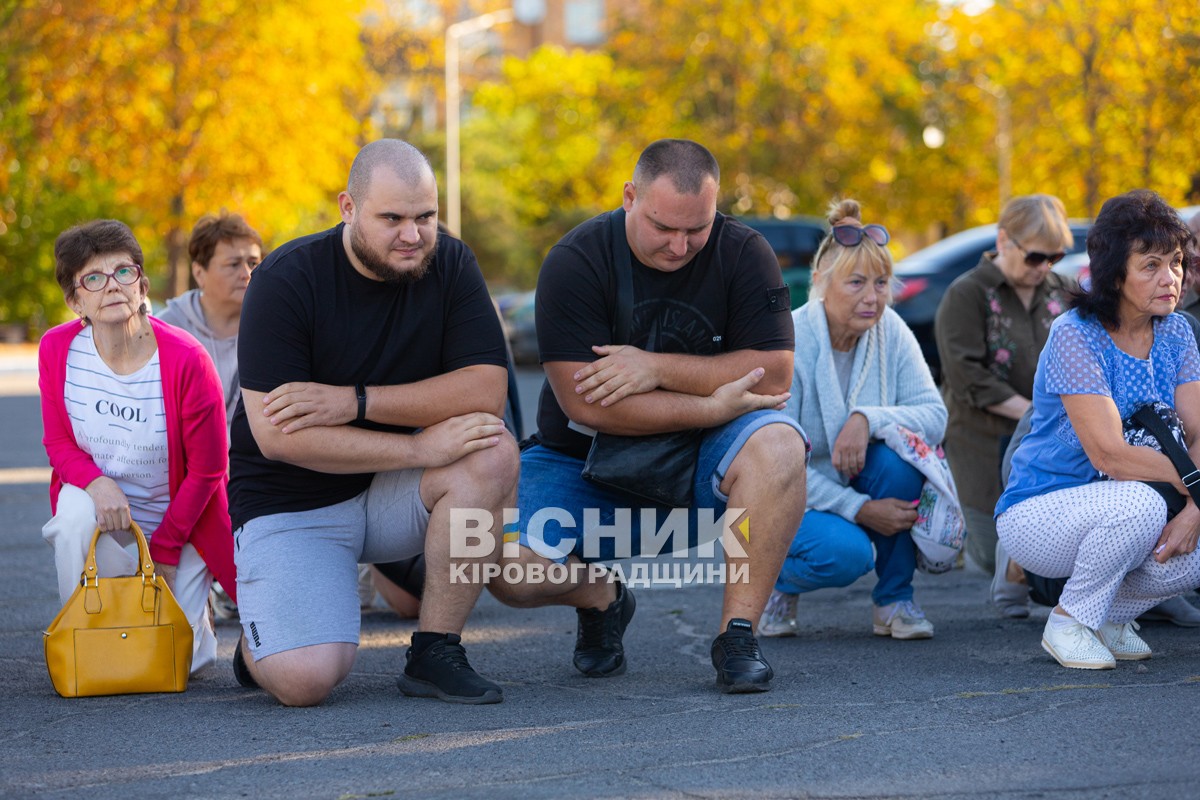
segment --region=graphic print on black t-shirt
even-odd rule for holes
[[[702,309],[693,304],[673,299],[663,299],[634,305],[631,331],[641,331],[645,334],[631,342],[635,347],[649,352],[664,353],[685,353],[699,355],[709,355],[722,352],[721,344],[723,337]]]

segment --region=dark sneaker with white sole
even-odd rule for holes
[[[479,675],[469,664],[459,634],[446,634],[445,638],[431,644],[418,656],[414,656],[411,646],[406,652],[406,667],[397,682],[399,688],[406,695],[414,697],[430,697],[453,703],[468,704],[486,704],[499,703],[504,699],[501,687]]]
[[[728,623],[726,631],[717,637],[712,644],[711,653],[712,662],[716,670],[716,684],[721,691],[727,693],[744,693],[769,691],[774,671],[763,657],[750,622],[744,619],[734,618]]]
[[[626,668],[622,636],[636,609],[636,604],[633,594],[624,584],[617,583],[617,598],[605,610],[587,609],[577,609],[577,638],[573,663],[580,672],[589,677],[604,677],[623,674]]]

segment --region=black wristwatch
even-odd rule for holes
[[[356,422],[363,422],[366,418],[366,404],[367,398],[365,385],[361,382],[355,385],[357,400],[357,413]]]

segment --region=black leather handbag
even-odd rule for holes
[[[590,482],[633,495],[662,506],[689,507],[693,499],[693,485],[703,430],[692,429],[644,436],[624,436],[602,433],[595,434],[581,476]],[[624,230],[625,210],[619,209],[610,214],[616,285],[616,302],[613,324],[613,344],[628,344],[631,332],[633,299],[632,266]]]

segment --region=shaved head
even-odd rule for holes
[[[427,158],[416,148],[407,142],[396,139],[380,139],[368,144],[360,150],[352,164],[347,185],[347,191],[351,197],[361,199],[368,192],[373,175],[379,167],[386,167],[397,177],[409,185],[416,185],[426,177],[433,177],[433,170]]]
[[[681,139],[661,139],[649,145],[640,156],[634,171],[633,182],[639,190],[643,190],[660,177],[667,176],[678,193],[690,195],[699,194],[708,178],[719,185],[719,167],[711,152],[697,142]]]

